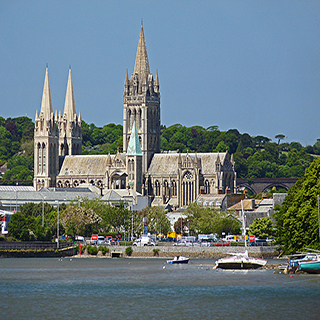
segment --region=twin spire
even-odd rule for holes
[[[48,68],[47,66],[46,68],[45,79],[42,97],[42,100],[40,113],[42,113],[45,120],[46,119],[50,119],[53,112],[51,94],[49,81]]]
[[[69,72],[66,94],[64,109],[64,117],[69,120],[74,121],[76,118],[76,111],[74,95],[72,80],[71,69],[70,67]],[[42,98],[40,114],[42,113],[44,119],[48,121],[53,113],[51,94],[49,80],[48,67],[46,67],[45,79]],[[81,122],[81,115],[79,111],[79,119]]]

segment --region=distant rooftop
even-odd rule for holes
[[[34,187],[30,186],[18,186],[20,185],[16,186],[2,185],[0,187],[0,192],[3,191],[36,191]]]

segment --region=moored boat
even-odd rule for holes
[[[320,255],[316,253],[313,253],[312,255],[312,259],[306,260],[302,260],[298,262],[298,269],[305,272],[309,273],[316,274],[320,273]]]
[[[216,261],[216,265],[215,268],[230,269],[256,269],[263,266],[267,263],[267,260],[258,258],[250,257],[248,256],[248,252],[246,249],[244,253],[228,253],[232,256],[228,257],[222,258]]]
[[[186,264],[188,263],[190,259],[186,257],[182,256],[176,256],[171,260],[167,260],[167,264]]]
[[[306,263],[316,261],[320,260],[319,259],[319,254],[312,252],[313,253],[308,252],[310,253],[304,253],[296,254],[289,256],[288,257],[288,262],[283,269],[285,273],[294,273],[298,270],[303,270],[299,268],[299,264],[302,263]]]

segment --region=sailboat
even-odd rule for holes
[[[232,256],[228,257],[222,258],[216,261],[216,267],[214,268],[231,269],[256,269],[263,266],[267,263],[267,260],[258,258],[250,257],[248,256],[248,252],[246,249],[244,253],[227,253],[231,255]]]
[[[219,259],[218,259],[215,264],[217,265],[213,268],[232,269],[255,269],[264,266],[267,262],[267,260],[258,258],[250,257],[248,255],[246,237],[246,229],[245,216],[243,208],[243,204],[241,200],[242,212],[242,216],[243,232],[245,239],[245,252],[243,253],[227,253],[231,255],[232,256]]]

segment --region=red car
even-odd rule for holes
[[[221,240],[219,241],[213,245],[217,246],[230,246],[230,243],[229,242],[224,240]]]

